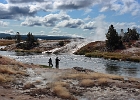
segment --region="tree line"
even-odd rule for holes
[[[126,47],[122,44],[125,42],[129,42],[133,40],[138,40],[139,38],[139,34],[135,28],[132,29],[128,28],[127,32],[124,33],[123,36],[120,36],[116,30],[113,25],[110,25],[108,31],[106,35],[107,40],[106,41],[106,45],[107,51],[113,51],[117,49],[122,49]],[[122,34],[123,33],[123,29],[121,29]]]
[[[113,25],[110,25],[107,33],[106,34],[106,47],[107,51],[113,51],[119,49],[123,49],[126,47],[122,44],[125,42],[129,42],[128,43],[132,41],[133,40],[138,40],[139,38],[139,34],[135,28],[131,29],[129,28],[128,27],[127,32],[123,32],[123,29],[121,29],[121,33],[124,33],[121,35],[120,36],[116,30]],[[16,36],[15,34],[16,43],[17,43],[16,47],[20,49],[30,50],[31,49],[39,45],[39,44],[36,38],[32,35],[33,34],[29,32],[27,35],[27,37],[25,41],[24,42],[20,42],[23,40],[21,40],[21,36],[19,32],[17,32]],[[61,42],[58,44],[62,46],[65,44],[62,42]]]

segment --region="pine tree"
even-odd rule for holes
[[[134,27],[132,30],[130,28],[129,35],[130,40],[138,40],[139,39],[139,35],[136,30]]]
[[[122,43],[121,39],[116,31],[116,29],[114,29],[113,25],[111,25],[108,30],[108,33],[106,35],[107,40],[106,41],[106,46],[108,51],[113,51],[117,49],[119,49],[123,46]]]
[[[31,49],[39,45],[38,41],[36,40],[38,39],[34,39],[36,38],[32,35],[33,34],[29,32],[27,35],[26,43],[25,48],[26,49]]]
[[[19,32],[17,32],[16,37],[15,35],[16,41],[14,42],[19,43],[21,42],[21,37]]]

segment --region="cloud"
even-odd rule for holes
[[[55,9],[63,9],[61,10],[70,9],[81,9],[89,7],[93,5],[95,0],[66,0],[68,1],[64,0],[55,0],[54,4],[53,5]]]
[[[0,21],[0,26],[4,27],[8,26],[9,23],[8,22]]]
[[[85,18],[84,17],[84,21],[88,21],[92,19],[91,18],[89,15]]]
[[[85,9],[85,14],[84,12],[85,15],[91,12],[93,10],[91,9],[87,8],[89,9]]]
[[[140,32],[140,25],[138,25],[134,22],[129,23],[125,22],[117,23],[112,22],[111,24],[114,26],[118,33],[119,33],[121,29],[124,29],[124,32],[126,32],[128,28],[132,28],[130,29],[136,28],[138,32],[139,30]]]
[[[121,0],[110,0],[106,1],[104,0],[100,0],[103,2],[100,2],[100,6],[101,4],[102,6],[100,10],[100,12],[103,12],[109,10],[115,11],[119,11],[121,7],[121,5],[119,1]]]
[[[66,0],[68,1],[64,0],[6,0],[7,2],[7,4],[0,3],[0,19],[19,19],[22,17],[36,16],[39,11],[48,12],[64,10],[73,10],[77,9],[84,10],[86,15],[88,13],[95,10],[92,8],[96,5],[98,5],[101,13],[102,12],[109,11],[109,10],[114,11],[118,14],[132,13],[131,14],[131,15],[136,16],[136,15],[140,15],[140,5],[138,1],[136,0]]]
[[[107,22],[105,21],[107,16],[106,16],[102,14],[108,14],[108,16],[112,16],[114,13],[118,16],[115,18],[119,17],[124,14],[131,14],[129,18],[129,22],[132,20],[131,18],[133,17],[133,20],[138,20],[140,13],[140,3],[136,0],[6,0],[8,4],[0,3],[0,19],[11,19],[9,20],[16,19],[20,19],[22,21],[21,26],[28,26],[32,27],[37,26],[42,26],[40,27],[45,33],[49,29],[45,27],[51,27],[52,29],[50,33],[56,34],[85,34],[82,36],[88,36],[90,32],[91,34],[92,39],[97,40],[101,40],[105,39],[105,33],[107,32],[108,28],[112,23],[119,33],[119,30],[123,28],[125,30],[128,28],[136,27],[139,31],[140,30],[140,26],[139,26],[135,23],[140,23],[138,22],[134,23],[133,21],[132,23],[124,22],[117,22],[119,23],[113,22]],[[9,23],[2,21],[0,21],[0,26],[7,26]],[[84,11],[81,16],[77,14],[82,14],[80,13]],[[98,12],[102,15],[97,16]],[[87,17],[85,17],[87,13],[88,14]],[[75,15],[73,15],[73,10],[74,12]],[[105,12],[109,12],[109,13],[104,13]],[[133,16],[136,16],[135,19]],[[76,15],[75,13],[78,11]],[[111,14],[110,13],[110,11],[112,11]],[[95,18],[93,17],[98,16]],[[10,27],[7,28],[11,29]],[[61,12],[64,11],[66,12]],[[68,12],[71,11],[70,13]]]
[[[59,31],[60,29],[55,27],[51,30],[55,31]]]
[[[41,26],[43,24],[40,22],[41,18],[42,17],[27,17],[24,22],[21,23],[22,26]]]
[[[91,21],[87,23],[82,25],[81,28],[84,29],[90,30],[95,29],[95,23],[96,25],[95,21]]]
[[[54,27],[50,33],[53,34],[57,34],[61,33],[61,30],[58,28]]]
[[[25,18],[30,16],[34,16],[38,13],[37,12],[42,10],[46,12],[49,11],[51,11],[53,9],[52,6],[52,2],[44,0],[31,0],[33,1],[29,0],[8,0],[8,3],[6,4],[0,3],[0,19],[21,19],[21,17],[25,17]],[[21,4],[24,3],[26,4]],[[30,2],[32,3],[29,3]]]
[[[52,2],[41,2],[43,3],[36,2],[38,3],[28,4],[30,8],[30,11],[38,12],[42,10],[42,11],[47,12],[52,12],[53,10],[52,4],[53,6]]]
[[[135,15],[140,14],[140,4],[135,0],[122,0],[123,2],[122,10],[120,11],[122,15],[123,14],[126,13],[131,12],[132,15]]]
[[[102,2],[101,4],[101,2],[98,4],[102,6],[100,10],[100,12],[104,12],[109,10],[114,11],[122,15],[122,14],[131,13],[131,15],[135,16],[140,14],[140,5],[138,1],[136,0],[108,0],[110,1],[101,0]]]
[[[71,17],[64,12],[61,12],[57,14],[50,14],[43,17],[32,17],[26,18],[26,20],[25,21],[21,23],[21,25],[26,26],[43,26],[50,27],[54,27],[58,21],[67,20],[71,19],[69,18]]]
[[[43,19],[43,24],[48,27],[52,27],[56,25],[56,22],[63,20],[69,20],[70,18],[70,16],[62,12],[58,13],[60,14],[52,14],[46,15]]]
[[[12,29],[8,30],[5,31],[5,32],[10,34],[14,34],[14,30]]]
[[[89,21],[89,22],[82,25],[81,28],[84,29],[92,30],[97,28],[98,22],[99,24],[102,20],[103,22],[103,18],[104,20],[106,16],[104,15],[99,15],[99,16],[93,19],[93,21]]]
[[[73,28],[77,28],[81,26],[83,24],[84,24],[83,20],[79,19],[71,19],[69,20],[65,20],[58,23],[56,27],[62,27]]]
[[[7,0],[7,2],[11,3],[15,3],[13,4],[18,3],[24,3],[37,2],[45,2],[47,0]]]
[[[30,7],[28,6],[19,6],[21,7],[17,6],[5,4],[1,4],[0,2],[0,19],[18,19],[24,16],[35,16],[33,15],[37,12],[32,12],[30,11]]]

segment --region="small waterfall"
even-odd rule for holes
[[[74,40],[70,40],[72,41],[66,45],[62,47],[53,49],[49,51],[46,52],[57,53],[70,53],[68,54],[73,53],[88,43],[90,42],[85,39],[72,39]]]

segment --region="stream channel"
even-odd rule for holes
[[[82,67],[87,69],[91,69],[97,72],[99,72],[113,74],[125,76],[136,77],[136,78],[140,78],[140,63],[131,62],[127,61],[107,60],[102,58],[91,58],[79,55],[69,54],[65,53],[57,55],[53,54],[31,54],[33,53],[28,54],[24,54],[8,51],[0,51],[0,55],[6,56],[14,59],[21,62],[26,63],[30,63],[28,64],[34,63],[32,64],[48,65],[48,61],[51,56],[53,62],[54,68],[55,66],[55,59],[57,56],[60,60],[59,67],[60,69],[64,69],[76,67]]]

